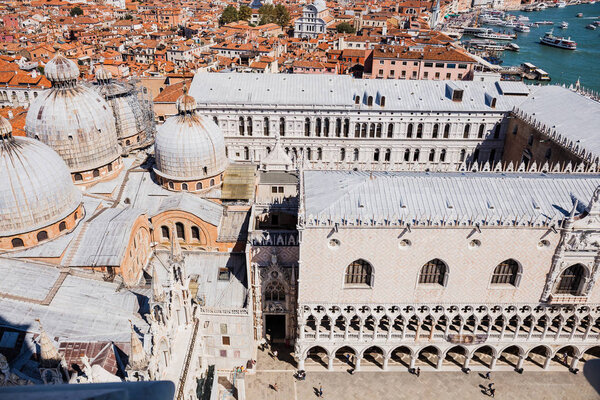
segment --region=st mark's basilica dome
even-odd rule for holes
[[[0,116],[0,249],[28,247],[57,236],[73,228],[83,215],[81,191],[73,184],[69,170],[59,155],[46,145],[34,139],[23,137],[13,137],[10,122]]]
[[[25,130],[28,137],[37,139],[53,148],[64,160],[68,166],[76,183],[91,181],[116,171],[120,166],[120,155],[113,113],[109,105],[97,91],[78,82],[79,70],[76,63],[59,54],[45,65],[45,74],[52,84],[52,88],[43,92],[32,102],[27,113]]]
[[[184,88],[184,95],[179,98],[177,102],[178,115],[168,118],[163,125],[159,127],[155,142],[156,173],[160,184],[171,190],[196,191],[219,185],[222,180],[222,174],[228,166],[228,160],[226,156],[224,136],[219,127],[211,120],[197,113],[195,99],[187,94]]]

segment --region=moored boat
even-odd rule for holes
[[[536,24],[539,25],[552,25],[555,23],[551,21],[537,21]]]
[[[521,24],[521,25],[516,26],[513,31],[526,33],[530,32],[530,27],[526,25]]]
[[[575,41],[574,41],[569,38],[559,37],[553,35],[553,30],[545,33],[545,36],[540,38],[540,43],[543,44],[554,47],[571,50],[575,50],[577,45]]]
[[[517,36],[515,35],[506,34],[493,32],[489,32],[487,33],[483,33],[475,34],[475,37],[486,39],[495,40],[509,40],[509,41],[515,38]]]

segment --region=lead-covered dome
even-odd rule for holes
[[[64,161],[51,148],[40,142],[26,137],[12,137],[10,130],[10,123],[4,118],[0,118],[0,237],[12,236],[37,230],[59,222],[77,210],[82,201],[82,194],[73,183],[68,169]]]
[[[170,118],[159,128],[155,140],[156,173],[164,178],[179,181],[195,181],[218,176],[227,168],[228,160],[226,156],[224,137],[220,129],[212,120],[200,115],[196,111],[196,103],[193,97],[189,96],[184,89],[184,95],[177,100],[178,115]]]
[[[96,82],[96,87],[100,93],[110,105],[114,115],[118,140],[120,145],[126,150],[143,147],[151,145],[154,137],[155,126],[153,113],[150,102],[145,102],[140,91],[142,89],[129,82],[122,82],[114,80],[111,73],[102,67],[98,67],[95,72]]]
[[[28,137],[37,139],[53,148],[64,160],[73,174],[98,169],[111,163],[118,159],[120,154],[112,109],[98,92],[77,82],[79,73],[76,63],[58,54],[45,67],[46,75],[54,87],[44,91],[32,102],[27,113],[25,130]],[[97,179],[98,175],[94,173],[93,177]]]

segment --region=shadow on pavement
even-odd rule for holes
[[[600,359],[592,359],[594,360],[589,360],[584,364],[583,373],[585,377],[590,384],[596,391],[600,396]]]

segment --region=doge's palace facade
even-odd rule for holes
[[[497,368],[501,365],[519,370],[531,362],[546,370],[553,362],[576,369],[586,353],[597,352],[600,339],[600,290],[595,283],[599,273],[600,251],[600,180],[597,175],[578,175],[505,174],[502,181],[490,174],[430,174],[306,171],[301,185],[299,281],[298,288],[298,334],[296,352],[300,370],[317,362],[331,370],[347,364],[359,371],[365,363],[382,368],[428,366],[439,369],[452,365],[464,368]]]

